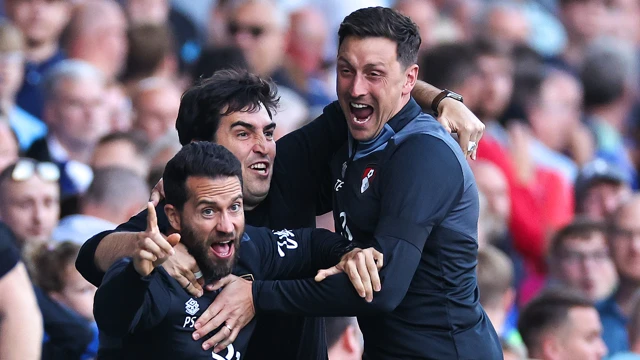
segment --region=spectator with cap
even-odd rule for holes
[[[65,197],[76,195],[85,191],[90,184],[93,176],[89,164],[95,146],[99,139],[110,131],[109,114],[104,101],[105,89],[105,79],[100,71],[88,63],[77,60],[65,60],[54,67],[48,74],[45,83],[45,102],[44,119],[50,128],[47,136],[34,142],[26,155],[37,160],[54,162],[60,167],[62,194]]]
[[[614,165],[609,163],[602,159],[597,159],[585,165],[581,170],[574,186],[575,194],[575,210],[577,215],[581,215],[594,220],[602,220],[607,219],[623,200],[629,197],[632,193],[626,174]]]
[[[27,244],[43,242],[49,240],[52,233],[58,222],[60,210],[59,185],[58,181],[60,174],[57,165],[50,163],[40,163],[33,160],[23,158],[3,170],[0,174],[0,220],[8,226],[16,236],[18,247],[22,248]]]
[[[17,104],[36,118],[42,119],[42,114],[44,102],[44,95],[41,88],[41,83],[46,72],[67,57],[58,44],[62,33],[69,21],[72,11],[72,5],[70,1],[62,0],[42,1],[4,0],[6,14],[24,34],[26,42],[25,55],[26,64],[24,72],[24,80],[17,96]]]
[[[611,295],[618,283],[617,273],[610,255],[607,237],[608,233],[606,223],[585,218],[579,218],[557,232],[552,239],[549,251],[550,286],[558,286],[576,290],[580,292],[590,300],[594,302],[602,301]]]
[[[148,199],[149,188],[145,179],[128,169],[112,167],[97,170],[92,183],[86,193],[82,195],[80,202],[80,213],[68,216],[62,219],[52,235],[52,239],[58,241],[70,240],[81,246],[85,240],[100,232],[116,228],[118,224],[123,223],[136,214],[140,209],[144,207]]]
[[[363,337],[355,317],[333,317],[325,319],[327,336],[328,360],[358,360],[362,359],[363,349]]]
[[[633,196],[622,202],[611,215],[609,243],[612,258],[620,279],[619,285],[614,293],[598,304],[598,308],[604,329],[603,337],[611,354],[629,350],[627,326],[633,309],[634,296],[640,289],[640,221],[640,194],[634,194]]]
[[[602,327],[598,314],[592,302],[577,293],[564,289],[547,290],[530,302],[521,312],[518,324],[518,329],[528,350],[529,357],[541,360],[601,360],[607,353],[607,348],[602,339]]]
[[[4,20],[0,22],[0,74],[2,77],[0,84],[0,110],[7,118],[19,141],[20,149],[25,150],[37,139],[45,135],[47,131],[46,125],[39,119],[33,116],[16,104],[16,97],[24,78],[25,54],[24,52],[26,48],[24,37],[20,30],[9,21]]]

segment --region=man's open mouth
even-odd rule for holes
[[[358,124],[363,124],[370,120],[372,115],[374,111],[373,107],[367,104],[350,102],[349,106],[351,114],[351,120]]]
[[[229,241],[214,243],[210,246],[212,251],[218,258],[228,258],[232,256],[235,250],[233,240],[227,240]]]

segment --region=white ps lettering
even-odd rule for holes
[[[185,318],[185,322],[184,320],[183,328],[189,326],[187,327],[193,328],[195,324],[196,319],[195,315],[194,317],[190,317],[188,316],[186,317]]]
[[[289,250],[293,250],[298,248],[298,244],[297,241],[293,240],[294,234],[290,230],[284,229],[279,231],[274,231],[274,233],[280,240],[285,240],[281,242],[280,241],[276,241],[278,247],[278,251],[280,258],[285,256],[284,250],[283,252],[282,247],[286,247]]]
[[[337,192],[341,189],[344,184],[344,181],[343,181],[339,179],[338,178],[334,187],[334,190]]]

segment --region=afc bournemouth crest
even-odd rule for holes
[[[375,168],[369,166],[367,167],[366,167],[363,173],[361,183],[361,193],[364,193],[369,187],[371,182],[375,176],[376,172]]]

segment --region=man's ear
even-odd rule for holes
[[[164,208],[164,210],[168,218],[171,227],[177,231],[180,231],[181,229],[180,215],[177,210],[173,205],[167,204],[166,204]]]
[[[412,64],[414,65],[409,66],[405,72],[405,83],[403,87],[403,92],[402,90],[403,95],[407,95],[410,94],[414,87],[418,79],[418,75],[419,67],[417,64]]]

